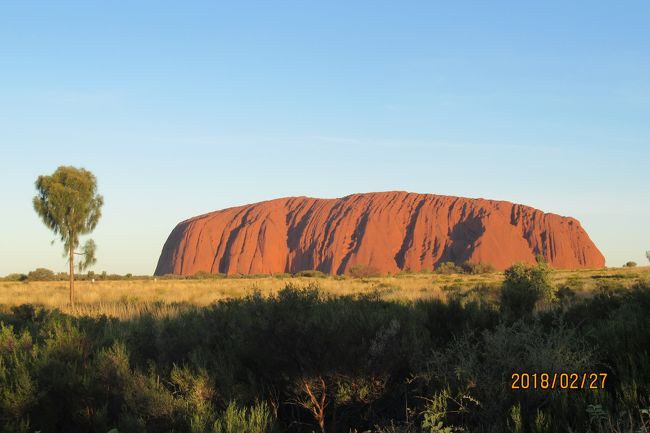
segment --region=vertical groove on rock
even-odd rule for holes
[[[404,240],[400,249],[395,256],[395,261],[397,265],[400,269],[404,269],[406,251],[413,247],[413,242],[416,222],[420,214],[420,212],[426,201],[426,198],[422,198],[418,203],[415,210],[411,214],[410,220],[407,226],[405,231]]]

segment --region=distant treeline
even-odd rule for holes
[[[231,278],[263,278],[267,277],[282,278],[297,277],[320,278],[331,278],[344,277],[340,275],[334,275],[315,270],[305,270],[294,273],[254,274],[227,275],[220,273],[213,273],[201,271],[189,276],[170,274],[160,276],[124,274],[109,274],[105,271],[98,273],[91,271],[84,274],[75,274],[75,279],[84,281],[101,280],[146,279],[160,278],[165,279],[208,279]],[[458,274],[481,274],[495,272],[495,268],[490,264],[466,262],[460,265],[450,262],[443,262],[433,269],[417,271],[421,273]],[[13,273],[0,278],[3,281],[66,281],[70,278],[67,272],[56,273],[48,268],[37,268],[27,274]],[[367,278],[382,276],[376,268],[364,265],[355,265],[349,271],[347,276],[355,278]],[[404,271],[397,274],[410,274],[410,271]]]
[[[203,307],[186,305],[173,315],[158,315],[149,310],[129,320],[72,316],[27,305],[0,311],[0,432],[130,432],[248,433],[295,432],[449,433],[454,432],[648,432],[650,419],[650,284],[641,282],[631,289],[608,288],[606,280],[592,297],[577,296],[570,287],[553,287],[544,264],[533,267],[516,265],[506,271],[503,285],[498,291],[482,286],[457,293],[447,301],[388,302],[374,294],[334,297],[321,293],[316,285],[302,290],[290,286],[268,298],[256,294]],[[570,382],[559,380],[553,386],[541,376],[607,374],[605,381]],[[513,374],[527,374],[528,380],[513,380]],[[580,389],[567,389],[571,383]]]
[[[66,272],[60,272],[56,273],[50,269],[44,268],[37,268],[25,274],[19,273],[13,273],[1,278],[4,281],[20,281],[24,282],[29,281],[67,281],[70,275]],[[114,274],[109,274],[106,272],[96,273],[91,271],[84,274],[75,274],[75,280],[113,280],[136,279],[143,279],[154,278],[150,276],[135,276],[129,273],[124,275]]]

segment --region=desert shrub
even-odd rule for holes
[[[421,425],[424,432],[431,433],[451,433],[457,431],[464,431],[462,427],[447,424],[447,419],[449,414],[453,413],[457,414],[470,411],[479,407],[481,403],[473,397],[466,391],[458,392],[453,396],[448,386],[437,392],[430,398],[425,398],[426,402],[422,415],[422,421]],[[452,409],[450,403],[454,405]]]
[[[223,278],[226,276],[224,274],[218,273],[212,273],[208,271],[199,271],[197,272],[190,277],[193,279],[197,279],[201,280],[206,279],[218,279]]]
[[[639,420],[639,409],[650,407],[650,344],[650,317],[647,313],[650,309],[650,284],[640,283],[626,291],[610,290],[603,290],[595,296],[571,306],[565,315],[565,320],[575,327],[580,326],[584,337],[598,350],[600,371],[609,373],[608,379],[610,392],[604,395],[596,404],[600,404],[607,417],[607,421],[617,422],[619,418]],[[645,431],[634,424],[624,427],[628,431]]]
[[[55,279],[55,273],[49,269],[43,268],[38,268],[28,273],[28,279],[31,281],[51,281]]]
[[[318,278],[324,278],[328,276],[328,274],[326,274],[320,271],[316,270],[305,270],[297,272],[293,275],[297,277]]]
[[[269,407],[265,402],[258,403],[251,407],[240,407],[232,401],[227,407],[221,417],[213,424],[213,433],[269,433],[275,430],[273,417]]]
[[[501,291],[501,285],[498,283],[482,283],[471,288],[464,293],[464,302],[475,302],[490,309],[497,304]]]
[[[212,402],[216,396],[216,392],[213,381],[205,369],[202,369],[195,373],[188,366],[182,367],[174,366],[170,374],[170,378],[174,388],[174,394],[180,403],[190,420],[191,430],[199,432],[207,431],[211,428],[215,421],[216,417]]]
[[[4,425],[0,427],[0,431],[7,432],[30,432],[30,411],[36,403],[38,389],[32,370],[33,355],[31,351],[33,344],[31,336],[28,332],[14,333],[13,327],[0,324],[0,418]]]
[[[566,421],[574,416],[571,406],[576,403],[560,392],[514,390],[510,388],[512,373],[537,372],[589,371],[595,364],[595,357],[590,344],[574,330],[566,327],[546,329],[539,323],[516,322],[510,325],[502,324],[491,330],[486,330],[479,334],[469,333],[455,340],[445,349],[435,350],[429,360],[427,369],[420,378],[424,390],[430,389],[433,401],[440,398],[439,390],[447,390],[445,403],[451,405],[435,420],[442,425],[481,425],[488,431],[507,431],[508,414],[514,405],[518,405],[522,424],[529,426],[523,430],[528,432],[534,422],[538,410],[552,406],[555,413]]]
[[[461,274],[464,272],[463,268],[459,266],[452,262],[443,262],[439,264],[435,267],[435,272],[441,274]]]
[[[633,261],[629,261],[625,263],[624,267],[636,267],[637,265],[637,263]]]
[[[483,274],[492,273],[497,270],[491,264],[478,262],[479,263],[474,263],[467,261],[462,264],[461,267],[464,273],[476,275],[474,274]]]
[[[524,317],[531,314],[538,301],[543,300],[549,301],[554,299],[554,292],[553,287],[550,281],[550,269],[543,263],[539,263],[535,266],[531,266],[521,263],[517,263],[506,270],[500,298],[502,312],[505,317],[512,319]]]
[[[359,264],[355,264],[348,270],[348,274],[352,277],[357,278],[368,278],[381,276],[379,270],[373,266],[369,265]]]
[[[556,298],[562,308],[565,308],[575,302],[576,298],[576,293],[570,286],[566,285],[561,285],[555,293]]]
[[[623,354],[639,355],[650,352],[650,315],[646,312],[650,311],[650,285],[646,283],[640,283],[627,290],[602,290],[593,297],[573,306],[566,314],[565,319],[570,321],[576,326],[584,320],[584,331],[592,341],[602,348],[603,353],[613,358]],[[617,337],[624,335],[624,338]]]

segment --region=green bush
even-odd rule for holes
[[[638,266],[637,265],[637,263],[633,261],[629,261],[625,263],[624,267],[630,267],[630,268]]]
[[[464,269],[460,266],[459,266],[452,262],[442,262],[435,268],[435,272],[439,274],[460,274],[464,273]]]
[[[541,300],[550,301],[555,298],[553,287],[550,281],[550,270],[543,262],[539,262],[536,266],[531,266],[521,263],[517,263],[506,270],[500,298],[502,312],[505,317],[512,319],[522,318],[531,314],[536,304]]]
[[[231,402],[226,409],[220,418],[213,424],[213,433],[269,433],[274,431],[274,422],[272,414],[268,406],[265,402],[258,403],[249,408],[244,407],[240,408],[236,403]]]
[[[474,274],[484,274],[493,273],[497,270],[491,264],[478,262],[479,263],[466,262],[461,266],[464,272],[464,273],[476,275]]]

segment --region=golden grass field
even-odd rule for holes
[[[404,302],[435,298],[444,300],[453,292],[457,293],[481,285],[488,285],[496,288],[503,278],[503,272],[476,275],[456,274],[444,275],[432,273],[408,273],[391,276],[368,278],[330,277],[315,278],[301,277],[273,277],[201,279],[134,279],[103,281],[79,281],[75,283],[77,306],[72,312],[68,304],[68,281],[6,282],[0,282],[0,305],[6,307],[28,304],[79,315],[104,315],[126,319],[147,311],[165,315],[171,314],[183,306],[206,306],[220,300],[243,297],[257,291],[263,296],[273,295],[289,284],[299,288],[317,284],[324,294],[333,296],[373,294],[385,300]],[[650,267],[614,268],[599,270],[557,270],[552,272],[553,282],[558,286],[567,283],[582,296],[588,295],[604,283],[628,287],[641,280],[650,280]]]

